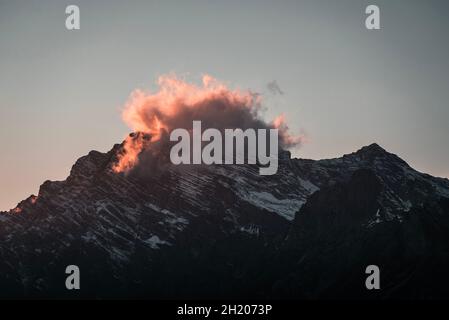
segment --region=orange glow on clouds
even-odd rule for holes
[[[257,116],[261,106],[261,96],[248,91],[232,90],[222,83],[208,75],[203,75],[201,85],[189,83],[173,75],[165,75],[158,78],[159,91],[152,93],[146,93],[141,90],[135,90],[131,95],[122,113],[122,117],[126,124],[136,133],[127,137],[124,142],[123,151],[119,154],[117,163],[113,167],[114,172],[127,172],[137,164],[140,152],[161,139],[163,135],[167,136],[175,128],[191,128],[192,120],[201,120],[208,123],[210,127],[223,128],[255,127],[278,128],[280,132],[281,145],[288,147],[301,143],[301,137],[292,137],[287,133],[288,129],[284,116],[278,117],[272,124],[268,124]]]

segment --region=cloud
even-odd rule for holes
[[[275,95],[280,94],[280,95],[284,95],[284,93],[281,89],[276,80],[273,80],[267,84],[267,87],[270,92]]]
[[[159,90],[153,93],[135,90],[131,95],[123,110],[122,117],[125,122],[135,133],[127,137],[117,163],[113,169],[117,172],[129,171],[138,163],[142,153],[148,153],[160,152],[161,148],[169,143],[169,135],[171,131],[178,128],[191,129],[193,120],[201,120],[203,130],[210,128],[215,128],[220,130],[240,128],[244,130],[249,128],[258,129],[278,128],[281,148],[291,148],[300,144],[302,137],[291,135],[283,115],[270,122],[263,120],[260,115],[262,105],[261,96],[248,90],[231,89],[222,83],[208,75],[204,75],[200,85],[190,83],[173,75],[160,76],[158,82]]]

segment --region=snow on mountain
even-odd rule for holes
[[[110,291],[119,296],[130,290],[136,295],[196,296],[214,289],[195,287],[184,276],[212,278],[202,279],[213,288],[213,277],[222,277],[226,283],[217,292],[239,283],[240,279],[247,279],[249,291],[263,285],[252,278],[255,266],[270,260],[284,240],[297,238],[291,230],[303,212],[320,210],[316,199],[331,203],[330,197],[352,197],[350,187],[341,187],[361,170],[368,170],[379,182],[379,192],[371,202],[359,224],[367,230],[378,224],[390,221],[401,222],[420,208],[449,197],[449,181],[417,172],[398,157],[373,144],[340,158],[323,160],[291,159],[288,152],[281,154],[278,173],[271,176],[260,176],[256,165],[174,166],[166,162],[148,173],[117,174],[111,169],[122,146],[117,144],[107,154],[93,151],[77,160],[66,181],[46,181],[41,185],[38,196],[22,201],[15,209],[0,214],[0,258],[3,262],[0,268],[0,294],[43,296],[60,293],[53,276],[65,265],[71,263],[93,266],[87,274],[87,282],[95,288],[85,294],[105,296]],[[371,175],[361,175],[361,180],[371,181]],[[108,290],[111,282],[116,285],[116,290]],[[152,282],[151,294],[144,290]],[[182,291],[176,280],[186,286]],[[358,210],[365,210],[361,203]],[[269,277],[263,281],[275,281]],[[359,201],[354,198],[349,204]],[[247,262],[249,253],[252,260]]]

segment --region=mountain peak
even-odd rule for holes
[[[345,159],[352,159],[355,161],[361,161],[359,160],[371,162],[380,160],[387,163],[392,164],[409,167],[405,161],[395,154],[389,152],[376,143],[372,143],[372,144],[365,146],[361,148],[355,152],[348,154],[346,154],[342,157]]]
[[[66,181],[47,181],[40,187],[38,197],[30,197],[8,213],[0,213],[0,295],[35,297],[66,296],[66,289],[51,276],[65,269],[69,260],[81,265],[94,264],[96,269],[84,281],[84,286],[92,289],[83,294],[95,297],[124,297],[131,296],[176,298],[201,297],[236,297],[234,292],[242,292],[242,298],[250,293],[262,298],[277,295],[296,298],[304,291],[304,297],[328,296],[328,290],[336,284],[332,279],[316,288],[316,283],[302,280],[315,278],[314,270],[329,270],[328,266],[335,264],[335,279],[344,278],[338,286],[345,289],[344,294],[360,294],[359,285],[347,293],[347,278],[351,284],[359,278],[349,278],[360,271],[366,261],[394,262],[386,268],[407,268],[407,263],[423,252],[423,245],[432,247],[431,258],[440,257],[432,267],[437,266],[439,276],[449,268],[445,254],[449,249],[448,229],[447,204],[440,201],[449,197],[449,183],[411,170],[404,170],[404,165],[398,157],[374,143],[352,153],[336,159],[314,160],[290,159],[290,152],[282,151],[278,157],[283,160],[276,175],[260,176],[249,166],[211,166],[209,170],[187,167],[156,167],[155,162],[148,161],[131,175],[117,175],[110,170],[124,146],[117,143],[107,154],[93,151],[77,160]],[[413,265],[413,270],[421,270],[416,278],[427,279],[428,272]],[[397,265],[394,258],[405,252],[409,254]],[[336,257],[352,263],[347,265],[334,262]],[[25,272],[20,266],[23,260],[28,262]],[[255,252],[249,261],[244,252]],[[268,277],[252,276],[254,270]],[[397,283],[387,282],[385,286],[394,287]],[[197,261],[212,261],[212,264],[202,264]],[[144,138],[142,133],[130,138]],[[444,286],[449,282],[449,276],[444,279]],[[276,255],[282,263],[272,260]],[[216,286],[217,279],[224,285]],[[211,256],[211,250],[220,254]]]
[[[356,153],[362,153],[379,154],[384,154],[389,153],[379,145],[376,143],[372,143],[372,144],[365,146],[358,150]]]
[[[372,143],[372,144],[365,146],[364,146],[355,152],[351,154],[355,156],[360,157],[363,159],[372,160],[379,158],[381,158],[393,160],[400,160],[401,162],[404,161],[394,154],[391,153],[387,151],[379,145],[376,143]]]

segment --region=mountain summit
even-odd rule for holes
[[[340,158],[321,160],[291,159],[288,152],[279,154],[279,168],[276,175],[260,176],[255,165],[191,165],[175,166],[165,161],[151,162],[149,167],[137,168],[127,174],[117,173],[112,169],[124,148],[121,143],[106,153],[93,151],[77,160],[66,181],[47,181],[42,184],[38,194],[23,201],[14,209],[0,214],[0,297],[95,297],[196,298],[265,298],[276,297],[297,298],[344,297],[381,298],[391,297],[414,298],[447,297],[449,283],[449,195],[449,181],[417,172],[398,157],[373,144]],[[378,265],[382,272],[381,291],[372,292],[365,289],[365,267],[371,264]],[[82,290],[74,292],[65,289],[65,267],[72,264],[79,266],[82,274]]]

